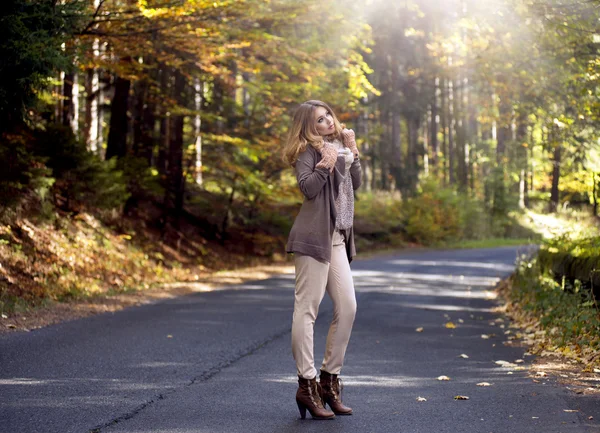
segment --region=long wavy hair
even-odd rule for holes
[[[289,165],[294,166],[298,158],[299,154],[305,151],[309,144],[319,151],[322,149],[324,142],[323,137],[318,134],[316,127],[315,110],[319,107],[326,109],[332,116],[334,123],[334,132],[326,137],[329,142],[335,139],[341,139],[341,133],[344,126],[340,123],[332,109],[326,103],[316,100],[310,100],[301,104],[297,109],[294,115],[293,121],[283,152],[283,160]]]

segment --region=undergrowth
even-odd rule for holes
[[[578,280],[571,282],[565,279],[558,278],[548,270],[544,270],[537,257],[521,260],[515,273],[501,292],[506,300],[507,314],[526,332],[521,335],[532,347],[532,351],[539,354],[560,354],[584,363],[589,368],[600,365],[600,313],[598,302],[591,291]]]

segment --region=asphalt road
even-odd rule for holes
[[[290,345],[290,331],[293,302],[293,276],[283,276],[161,302],[57,325],[31,332],[0,335],[0,433],[143,432],[211,433],[240,432],[350,432],[414,433],[461,432],[598,432],[600,416],[600,400],[575,395],[548,378],[535,383],[527,370],[534,358],[525,354],[526,348],[506,345],[508,324],[492,310],[497,304],[491,297],[495,283],[512,272],[517,255],[527,252],[523,247],[477,250],[407,252],[397,255],[355,261],[352,265],[357,290],[358,312],[342,376],[345,384],[344,402],[354,408],[354,415],[329,421],[300,420],[294,398],[297,385]],[[322,359],[331,305],[326,298],[316,324],[316,360]],[[522,358],[524,369],[498,365],[497,360],[512,362]],[[454,400],[457,395],[469,396],[469,400]],[[450,377],[449,381],[436,380],[441,374]],[[445,327],[451,321],[457,328]],[[491,386],[476,386],[485,381]]]

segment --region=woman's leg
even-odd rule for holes
[[[297,367],[297,373],[301,378],[312,379],[316,378],[316,370],[314,366],[314,346],[313,342],[314,326],[320,304],[324,296],[328,277],[329,264],[320,262],[309,256],[296,254],[294,260],[296,273],[295,296],[292,330],[292,351]]]
[[[333,302],[334,308],[333,317],[328,334],[325,355],[321,369],[331,374],[338,375],[343,365],[346,350],[350,337],[357,307],[354,287],[349,263],[346,252],[343,235],[336,230],[333,236],[333,248],[326,289]]]

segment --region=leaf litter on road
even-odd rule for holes
[[[454,397],[454,400],[469,400],[470,398],[471,397],[460,395],[458,395]]]
[[[451,380],[448,376],[442,375],[437,378],[438,381],[449,381]]]
[[[421,402],[425,402],[428,400],[425,398],[420,396],[416,398],[416,401]]]
[[[488,387],[493,385],[487,382],[479,382],[481,383],[477,383],[476,386],[484,387]]]

